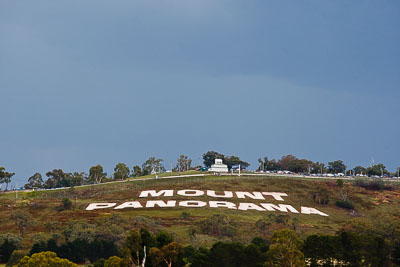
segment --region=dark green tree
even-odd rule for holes
[[[207,248],[201,247],[197,250],[190,245],[190,246],[185,247],[184,250],[182,257],[183,257],[183,261],[188,265],[192,267],[205,267],[212,266],[211,262],[210,261],[210,250]]]
[[[245,248],[242,244],[238,243],[234,243],[216,242],[210,250],[210,260],[211,266],[228,266],[232,267],[247,266],[253,266],[251,265],[246,265],[245,259],[246,260]]]
[[[84,182],[87,178],[87,174],[84,172],[74,172],[73,174],[69,175],[70,179],[70,186],[78,186],[83,185]]]
[[[123,180],[128,178],[130,174],[130,170],[129,169],[125,163],[118,163],[114,169],[114,180]]]
[[[141,166],[135,165],[132,170],[132,177],[136,177],[141,176],[143,175],[142,170],[140,167]]]
[[[340,251],[339,244],[337,238],[333,236],[321,235],[309,235],[304,242],[302,251],[303,251],[305,257],[310,259],[312,266],[317,266],[318,261],[322,262],[323,264],[327,266],[338,256],[336,251]]]
[[[353,173],[353,175],[361,174],[362,175],[366,175],[366,168],[365,168],[361,166],[357,166],[352,169]]]
[[[328,162],[328,168],[330,173],[335,173],[335,174],[339,173],[343,173],[345,172],[347,167],[343,162],[342,160],[335,160],[337,161]]]
[[[103,167],[99,164],[95,166],[92,166],[89,171],[88,181],[91,183],[97,184],[101,183],[103,179],[107,176],[107,173],[103,172]]]
[[[279,165],[277,161],[274,159],[270,160],[269,161],[267,157],[264,158],[265,166],[265,170],[268,171],[275,171],[279,170]]]
[[[240,163],[241,169],[245,169],[249,167],[250,165],[249,163],[244,161],[240,160],[240,158],[236,156],[226,156],[223,161],[228,167],[230,169],[235,165],[239,165]]]
[[[299,173],[304,172],[308,172],[310,171],[312,166],[312,162],[308,160],[304,159],[299,159],[296,157],[292,155],[286,155],[281,158],[278,163],[280,169],[283,170],[287,170],[293,172]]]
[[[367,168],[366,172],[368,176],[380,176],[387,175],[390,173],[386,170],[386,166],[384,164],[380,163]]]
[[[209,151],[202,155],[203,159],[203,162],[204,166],[208,167],[212,167],[210,166],[215,163],[215,159],[222,159],[222,161],[225,157],[224,155],[214,151]]]
[[[4,235],[0,235],[0,262],[4,263],[8,262],[10,257],[15,250],[21,248],[21,242],[22,238],[16,235],[12,234],[2,234]]]
[[[311,173],[314,174],[322,174],[327,172],[327,168],[326,168],[324,163],[317,162],[313,162],[315,163],[312,163],[311,169]]]
[[[71,186],[72,174],[68,173],[64,173],[62,169],[55,169],[52,171],[50,171],[46,173],[46,175],[48,178],[45,183],[45,188],[51,188],[66,187]]]
[[[259,237],[255,237],[251,242],[251,244],[253,244],[257,246],[258,248],[259,246],[260,251],[264,253],[267,251],[268,251],[269,247],[269,243],[265,240]]]
[[[171,235],[164,231],[160,231],[156,236],[155,238],[157,243],[156,243],[158,248],[162,248],[163,246],[167,245],[172,242],[173,242],[173,237]]]
[[[39,173],[35,173],[35,174],[28,178],[28,183],[24,185],[26,189],[41,188],[43,187],[44,183],[43,178],[42,180],[42,175]]]

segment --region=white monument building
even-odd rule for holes
[[[215,164],[211,165],[211,167],[207,170],[211,172],[226,173],[228,172],[228,166],[225,164],[223,164],[223,160],[221,159],[215,159]]]

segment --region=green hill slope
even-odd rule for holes
[[[138,180],[67,189],[18,193],[4,193],[0,195],[0,234],[12,232],[16,234],[20,231],[10,217],[12,212],[28,213],[31,219],[25,230],[23,244],[26,249],[32,245],[32,238],[39,233],[49,237],[56,232],[61,233],[70,224],[84,223],[98,227],[110,222],[127,231],[133,228],[145,227],[154,232],[164,230],[174,235],[176,240],[183,244],[204,245],[212,244],[217,240],[234,240],[247,243],[256,236],[269,238],[274,230],[287,227],[294,229],[301,236],[317,233],[333,234],[342,227],[356,227],[366,225],[376,228],[390,229],[386,225],[400,225],[400,192],[395,184],[388,190],[374,191],[363,188],[350,181],[345,181],[343,187],[339,187],[334,180],[323,180],[279,177],[225,176],[207,176],[203,177],[190,177],[171,179],[161,178],[157,180]],[[212,201],[228,201],[236,204],[236,208],[241,203],[253,203],[259,206],[260,203],[285,204],[293,206],[296,210],[301,211],[301,207],[311,207],[330,215],[326,217],[314,214],[309,215],[299,213],[274,211],[243,210],[223,208],[213,208],[209,205],[199,208],[190,208],[179,206],[179,202],[190,200],[207,202]],[[223,191],[266,192],[281,192],[287,194],[282,202],[266,195],[264,200],[258,200],[247,197],[243,199],[235,197],[227,199],[216,198],[205,195],[192,197],[177,195],[176,191],[185,189],[202,190],[216,190],[220,195]],[[91,210],[85,210],[90,203],[114,203],[118,205],[130,201],[139,201],[144,207],[149,200],[177,200],[176,207],[128,208],[117,210],[111,208]],[[174,190],[174,197],[157,197],[139,198],[140,193],[147,190]],[[354,204],[354,209],[340,208],[334,203],[346,197]],[[72,208],[64,210],[60,207],[64,198],[72,200]]]

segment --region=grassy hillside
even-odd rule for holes
[[[248,242],[256,236],[269,237],[275,229],[287,227],[296,228],[296,232],[301,236],[316,233],[334,234],[340,228],[358,225],[371,225],[377,228],[392,224],[400,226],[400,192],[397,185],[393,185],[392,190],[373,191],[362,188],[349,181],[344,182],[343,188],[338,187],[334,180],[323,180],[277,177],[256,177],[207,176],[201,177],[149,180],[136,180],[85,187],[57,190],[18,193],[18,200],[15,193],[4,193],[0,195],[0,234],[11,232],[17,234],[18,229],[10,218],[11,211],[27,211],[31,216],[33,224],[26,228],[23,244],[26,249],[32,245],[32,237],[39,232],[49,237],[56,232],[61,233],[70,222],[84,222],[99,226],[111,217],[116,224],[126,230],[137,227],[145,227],[155,232],[162,230],[173,233],[175,239],[183,244],[204,245],[213,243],[217,240],[225,239]],[[147,201],[138,197],[142,190],[160,190],[163,189],[191,189],[224,191],[271,192],[283,192],[288,194],[283,203],[272,199],[265,201],[247,199],[219,199],[224,201],[261,203],[270,202],[276,204],[289,204],[299,210],[300,206],[313,207],[329,215],[329,217],[277,212],[245,211],[206,207],[202,208],[189,208],[177,207],[173,208],[127,209],[119,210],[105,209],[86,211],[87,204],[101,202],[114,202],[120,204],[127,201]],[[218,236],[201,232],[199,228],[214,214],[226,215],[226,225],[234,229],[233,235]],[[354,211],[337,207],[335,203],[345,192],[354,205]],[[205,196],[199,197],[176,196],[161,199],[214,201],[218,199]],[[71,210],[56,211],[63,198],[72,199],[73,205]],[[325,205],[320,204],[312,197],[322,193],[329,197],[329,202]],[[277,215],[289,215],[281,221],[275,219]],[[264,220],[266,227],[261,227]]]

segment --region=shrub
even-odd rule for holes
[[[312,197],[315,203],[317,203],[323,205],[327,205],[329,202],[329,191],[323,188],[317,191],[312,193]]]
[[[182,219],[186,219],[190,216],[190,212],[189,212],[183,211],[185,212],[182,212],[180,216]]]
[[[237,230],[232,226],[229,225],[221,227],[220,234],[220,236],[224,236],[232,238],[233,237],[237,235]]]
[[[117,267],[121,266],[123,260],[120,258],[116,256],[113,256],[111,257],[104,262],[104,267]]]
[[[71,209],[72,207],[72,202],[71,200],[67,198],[63,198],[62,203],[64,209],[67,210]]]
[[[13,266],[17,264],[26,254],[24,251],[20,250],[14,250],[10,257],[8,263],[7,261],[6,267]]]
[[[227,216],[218,214],[215,214],[209,218],[199,222],[198,226],[201,233],[203,234],[212,235],[220,237],[225,237],[223,236],[231,237],[236,234],[236,230],[233,225],[235,225],[233,221],[229,220]]]
[[[60,206],[57,206],[56,210],[59,212],[66,210],[68,210],[72,208],[72,202],[71,200],[67,198],[63,198]]]
[[[290,216],[288,215],[279,215],[275,217],[275,221],[276,223],[280,223],[286,225],[287,225],[288,221],[289,223]]]
[[[359,187],[365,188],[365,189],[374,191],[393,190],[393,188],[392,186],[387,184],[383,181],[381,179],[371,180],[373,181],[368,181],[360,179],[358,179],[355,181],[355,185]]]
[[[78,267],[78,265],[66,259],[64,259],[57,257],[56,253],[52,252],[43,252],[35,254],[34,254],[30,257],[26,256],[18,262],[20,263],[14,266],[20,267],[41,266],[53,266],[74,267]]]
[[[336,201],[335,205],[341,208],[348,209],[354,209],[354,206],[351,201]]]

